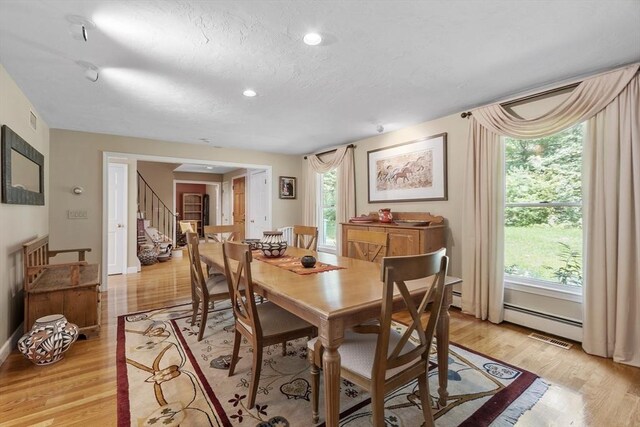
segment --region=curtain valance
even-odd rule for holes
[[[309,164],[312,170],[317,173],[325,173],[337,168],[337,167],[341,165],[347,152],[347,146],[343,146],[335,150],[335,151],[329,160],[325,162],[318,157],[318,155],[308,155],[307,158]]]
[[[496,134],[513,138],[526,139],[539,138],[552,135],[590,118],[603,109],[616,98],[638,71],[639,63],[600,75],[586,79],[575,88],[567,99],[557,106],[539,117],[531,119],[525,119],[511,113],[499,104],[490,105],[472,110],[472,118],[478,121],[483,127]]]

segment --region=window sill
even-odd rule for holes
[[[336,247],[318,245],[318,249],[317,247],[318,252],[328,253],[332,254],[336,254]]]
[[[505,288],[516,291],[564,300],[582,304],[582,289],[559,289],[552,285],[548,285],[541,283],[533,283],[513,277],[506,276],[504,283]]]

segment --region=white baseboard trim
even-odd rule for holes
[[[127,273],[125,274],[134,274],[139,272],[140,270],[141,269],[137,266],[132,266],[134,267],[128,267],[127,269]]]
[[[553,320],[514,310],[505,307],[504,314],[504,320],[508,322],[516,324],[564,338],[579,342],[582,342],[582,328],[580,327]]]
[[[582,329],[580,326],[572,325],[554,320],[510,309],[505,306],[504,313],[504,320],[508,322],[551,334],[557,336],[573,340],[573,341],[582,342]],[[461,308],[461,296],[454,294],[452,304],[453,307]]]
[[[2,346],[0,349],[0,365],[4,362],[11,352],[17,343],[17,342],[22,335],[23,327],[23,322],[18,327],[9,338]]]

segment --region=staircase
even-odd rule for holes
[[[138,208],[137,217],[137,234],[138,250],[142,244],[151,244],[158,245],[162,251],[173,246],[173,238],[176,225],[179,217],[163,202],[140,173],[139,171],[137,174],[137,204]]]

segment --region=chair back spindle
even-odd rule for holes
[[[206,226],[203,228],[205,240],[206,243],[213,242],[220,242],[229,241],[242,242],[244,239],[244,224],[234,224],[232,225]]]
[[[251,270],[252,255],[249,245],[227,241],[223,243],[223,256],[227,281],[233,309],[236,320],[242,324],[245,328],[248,327],[256,337],[262,337],[262,329],[258,317],[252,283]]]
[[[318,228],[311,226],[303,226],[297,225],[293,227],[294,241],[294,246],[300,248],[315,251],[317,250],[318,236]]]
[[[199,237],[197,233],[188,231],[186,234],[187,240],[187,246],[190,264],[191,277],[193,290],[197,297],[201,301],[209,301],[209,292],[206,284],[206,280],[203,271],[199,251]]]

